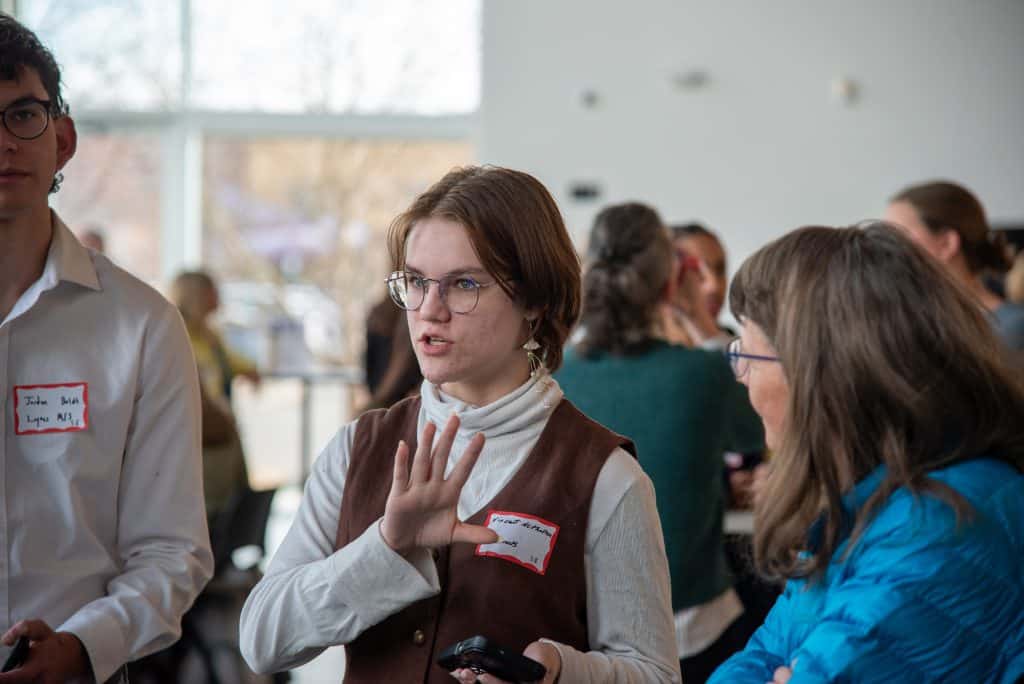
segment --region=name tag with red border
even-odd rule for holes
[[[474,555],[498,558],[514,563],[542,575],[546,572],[560,529],[559,525],[535,516],[523,513],[490,510],[484,525],[499,534],[500,540],[492,544],[478,545]]]
[[[83,431],[88,429],[88,384],[84,382],[71,383],[28,385],[18,385],[14,387],[14,414],[15,434],[22,435]]]

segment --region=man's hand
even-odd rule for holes
[[[30,641],[30,647],[26,661],[22,665],[7,673],[0,674],[0,684],[61,684],[79,677],[91,677],[91,665],[83,644],[75,635],[69,632],[54,632],[49,625],[41,620],[33,619],[18,622],[0,638],[5,645],[13,646],[19,637],[26,636]]]
[[[792,670],[787,667],[783,666],[776,669],[773,674],[773,680],[770,682],[765,683],[767,684],[786,684],[790,679],[792,675]]]
[[[538,681],[537,684],[555,684],[561,672],[561,659],[557,648],[546,642],[536,641],[529,644],[522,654],[542,664],[546,668],[546,673],[543,679]],[[469,669],[457,669],[450,674],[464,684],[473,684],[478,681],[482,684],[511,684],[493,675],[484,673],[478,675]]]
[[[380,529],[384,541],[398,553],[405,554],[417,548],[436,548],[458,543],[489,544],[499,539],[494,531],[482,526],[465,524],[457,518],[457,506],[460,493],[483,448],[484,438],[482,434],[475,434],[447,481],[444,476],[449,453],[459,426],[459,419],[453,415],[446,425],[435,447],[431,453],[436,427],[428,422],[420,438],[410,472],[409,463],[409,449],[405,442],[400,442],[395,458],[393,481]]]

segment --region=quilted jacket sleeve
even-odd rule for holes
[[[842,560],[842,549],[819,584],[808,587],[801,582],[792,582],[748,647],[721,667],[711,682],[766,682],[779,664],[793,667],[792,684],[840,681],[874,682],[952,680],[1000,683],[1016,665],[1013,659],[1024,646],[1024,589],[1019,570],[1019,551],[1006,537],[1006,527],[982,510],[971,521],[957,521],[951,507],[929,496],[916,497],[896,494],[862,538],[850,558]]]
[[[788,664],[787,655],[792,650],[790,625],[792,621],[792,616],[795,593],[800,591],[804,583],[797,581],[790,581],[768,614],[763,625],[753,634],[744,650],[736,654],[723,664],[708,681],[708,684],[722,684],[734,682],[755,682],[761,684],[771,681],[774,670],[778,667]]]

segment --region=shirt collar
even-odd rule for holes
[[[5,318],[0,321],[0,326],[6,325],[31,309],[43,294],[57,287],[61,281],[68,281],[95,290],[102,290],[90,253],[79,242],[55,213],[51,212],[52,234],[42,274],[21,295]]]
[[[88,249],[81,245],[61,219],[55,212],[51,212],[53,229],[53,235],[43,275],[44,280],[52,279],[54,284],[61,281],[68,281],[98,291],[102,289],[91,255]]]

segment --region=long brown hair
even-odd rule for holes
[[[939,234],[947,230],[954,230],[959,235],[960,247],[972,275],[987,270],[1003,273],[1010,268],[1006,238],[1002,232],[991,230],[983,206],[976,196],[963,186],[947,181],[934,181],[906,187],[892,198],[891,202],[906,202],[914,208],[922,222],[932,234]]]
[[[554,199],[539,181],[527,173],[493,166],[455,168],[415,200],[411,206],[394,220],[389,231],[388,242],[393,268],[404,268],[407,238],[417,222],[435,216],[449,219],[465,227],[477,256],[508,296],[526,308],[541,311],[532,335],[540,345],[544,364],[552,373],[561,366],[564,343],[580,312],[580,262]]]
[[[904,486],[916,494],[932,494],[952,505],[960,519],[971,514],[967,501],[952,489],[927,477],[928,472],[981,455],[1004,460],[1024,471],[1024,387],[1006,363],[1001,345],[977,303],[936,264],[892,226],[879,222],[848,228],[805,227],[792,232],[759,250],[742,265],[732,285],[730,307],[739,320],[760,325],[781,361],[789,388],[787,412],[773,471],[759,500],[754,541],[757,568],[770,577],[820,576],[851,525],[850,549],[872,515],[894,490]],[[886,467],[883,482],[851,521],[844,518],[842,494],[881,465]],[[808,530],[819,517],[823,523],[820,537],[808,555]]]

